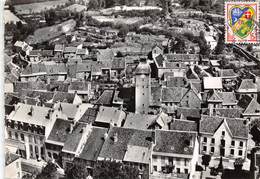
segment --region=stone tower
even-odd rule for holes
[[[151,81],[150,77],[151,71],[150,66],[145,58],[141,58],[139,63],[135,71],[135,112],[138,113],[143,114],[147,114],[149,109],[150,98],[151,92]]]

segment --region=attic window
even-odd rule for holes
[[[171,146],[170,149],[173,150],[175,149],[174,146]]]

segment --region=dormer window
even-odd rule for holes
[[[222,131],[222,136],[225,136],[225,131]]]

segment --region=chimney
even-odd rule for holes
[[[28,113],[28,115],[32,116],[33,115],[33,111],[34,111],[33,107],[31,105],[30,110]]]
[[[107,131],[104,135],[104,140],[106,140],[108,136],[108,135]]]
[[[69,133],[71,134],[73,131],[73,127],[74,127],[73,123],[70,123]]]
[[[61,102],[58,108],[58,111],[62,111],[62,109]]]
[[[118,133],[116,131],[113,136],[113,140],[115,144],[118,140]]]

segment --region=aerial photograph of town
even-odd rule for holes
[[[4,179],[260,179],[260,49],[259,0],[116,0],[6,0],[4,6],[4,52],[3,56],[4,74],[4,175]]]

